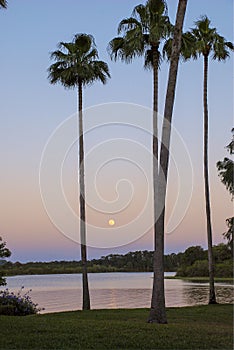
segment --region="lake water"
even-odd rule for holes
[[[95,273],[89,274],[89,281],[91,304],[92,309],[121,308],[150,308],[151,292],[153,280],[151,271],[142,273]],[[75,310],[81,309],[82,305],[82,280],[80,274],[57,274],[55,275],[43,275],[17,276],[7,277],[7,286],[10,290],[17,291],[24,285],[24,291],[31,289],[30,295],[33,301],[45,309],[41,313]],[[171,307],[186,306],[202,304],[206,304],[208,300],[208,294],[209,288],[208,283],[196,283],[175,279],[165,279],[165,284],[166,306]],[[216,287],[217,301],[221,303],[234,303],[233,285],[221,283],[216,283]],[[165,273],[166,276],[173,276],[175,273]]]

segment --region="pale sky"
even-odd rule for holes
[[[79,232],[74,229],[75,222],[69,221],[70,213],[77,213],[76,148],[71,143],[64,164],[62,181],[68,204],[63,213],[65,219],[72,227],[70,233],[61,233],[51,221],[47,214],[41,198],[39,183],[39,171],[42,153],[47,142],[58,126],[76,112],[76,91],[67,91],[61,86],[51,86],[47,79],[47,70],[50,64],[50,53],[55,50],[58,42],[71,40],[76,33],[92,34],[95,38],[100,58],[108,63],[112,77],[104,87],[98,82],[84,90],[84,107],[89,108],[85,122],[87,159],[86,180],[87,198],[89,202],[88,217],[88,235],[93,246],[87,250],[90,258],[113,253],[122,253],[143,249],[153,250],[150,198],[152,189],[150,185],[151,175],[149,153],[151,142],[150,131],[151,125],[150,110],[152,103],[152,74],[143,69],[143,58],[138,58],[130,65],[111,61],[106,50],[109,41],[117,35],[118,23],[125,17],[129,17],[134,7],[142,2],[135,0],[85,0],[52,0],[48,1],[9,0],[8,10],[0,10],[0,91],[1,95],[0,116],[1,167],[0,184],[0,233],[12,252],[12,260],[27,261],[71,260],[80,258],[80,246],[67,237],[79,240]],[[175,210],[175,216],[171,225],[172,232],[166,235],[165,253],[181,251],[192,245],[201,245],[206,248],[206,223],[204,214],[203,173],[202,163],[203,121],[202,98],[203,63],[201,59],[180,64],[173,120],[175,131],[172,144],[175,151],[175,159],[171,161],[168,196],[168,218]],[[210,179],[214,245],[223,242],[222,233],[226,230],[225,219],[232,215],[231,197],[217,176],[216,162],[228,155],[224,147],[230,142],[233,123],[233,54],[226,63],[210,62],[208,90],[210,126],[209,142],[210,152]],[[233,41],[233,0],[189,0],[184,29],[188,30],[201,15],[208,15],[213,25],[228,41]],[[159,76],[159,113],[163,113],[167,80],[168,64],[163,62]],[[51,191],[55,210],[63,206],[57,199],[57,190],[52,191],[55,180],[48,169],[48,191]],[[168,0],[169,16],[174,22],[177,0]],[[182,195],[180,204],[184,209],[181,215],[175,205],[179,191]],[[95,187],[104,200],[104,208],[95,197]],[[64,137],[52,157],[53,161],[58,156]],[[116,221],[116,225],[108,229],[108,220],[113,217]],[[101,240],[91,240],[97,232]],[[185,144],[180,151],[180,136]],[[101,249],[106,241],[108,249]],[[102,117],[97,117],[100,108]],[[106,107],[95,107],[104,103]],[[118,109],[127,108],[127,112]],[[108,124],[99,128],[104,122]]]

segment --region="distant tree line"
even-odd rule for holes
[[[153,252],[145,250],[141,251],[130,252],[126,254],[110,254],[97,259],[92,259],[87,262],[88,272],[149,272],[153,271]],[[208,271],[207,250],[205,250],[200,246],[191,246],[183,252],[169,254],[164,256],[164,261],[165,271],[173,271],[177,272],[177,276],[186,277],[204,277],[208,276]],[[0,274],[4,275],[43,274],[57,274],[82,273],[82,261],[63,261],[41,262],[30,262],[26,263],[1,261],[0,270]],[[215,277],[232,277],[233,261],[233,255],[228,245],[222,243],[213,247],[213,251],[215,263]]]

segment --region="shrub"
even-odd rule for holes
[[[208,262],[207,260],[198,260],[191,266],[181,266],[177,271],[176,276],[179,277],[209,277]],[[228,259],[230,260],[226,260],[221,263],[216,263],[215,266],[215,277],[224,278],[232,278],[233,276],[233,259]]]
[[[181,266],[177,271],[176,276],[185,277],[207,277],[209,276],[208,265],[208,261],[206,260],[197,260],[190,266]]]
[[[24,294],[23,295],[21,294],[24,287],[22,287],[17,294],[6,289],[4,291],[0,291],[0,315],[6,315],[23,316],[28,315],[35,314],[42,310],[41,308],[38,308],[38,304],[36,304],[32,301],[30,296],[29,295],[30,290]]]
[[[233,259],[228,259],[230,260],[223,261],[223,262],[216,265],[215,268],[215,276],[220,277],[229,278],[233,278]]]

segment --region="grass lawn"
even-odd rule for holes
[[[115,349],[228,349],[233,349],[233,305],[210,305],[167,309],[168,325],[149,324],[146,322],[149,311],[145,309],[123,309],[80,311],[46,314],[21,317],[11,316],[0,316],[0,349]]]

